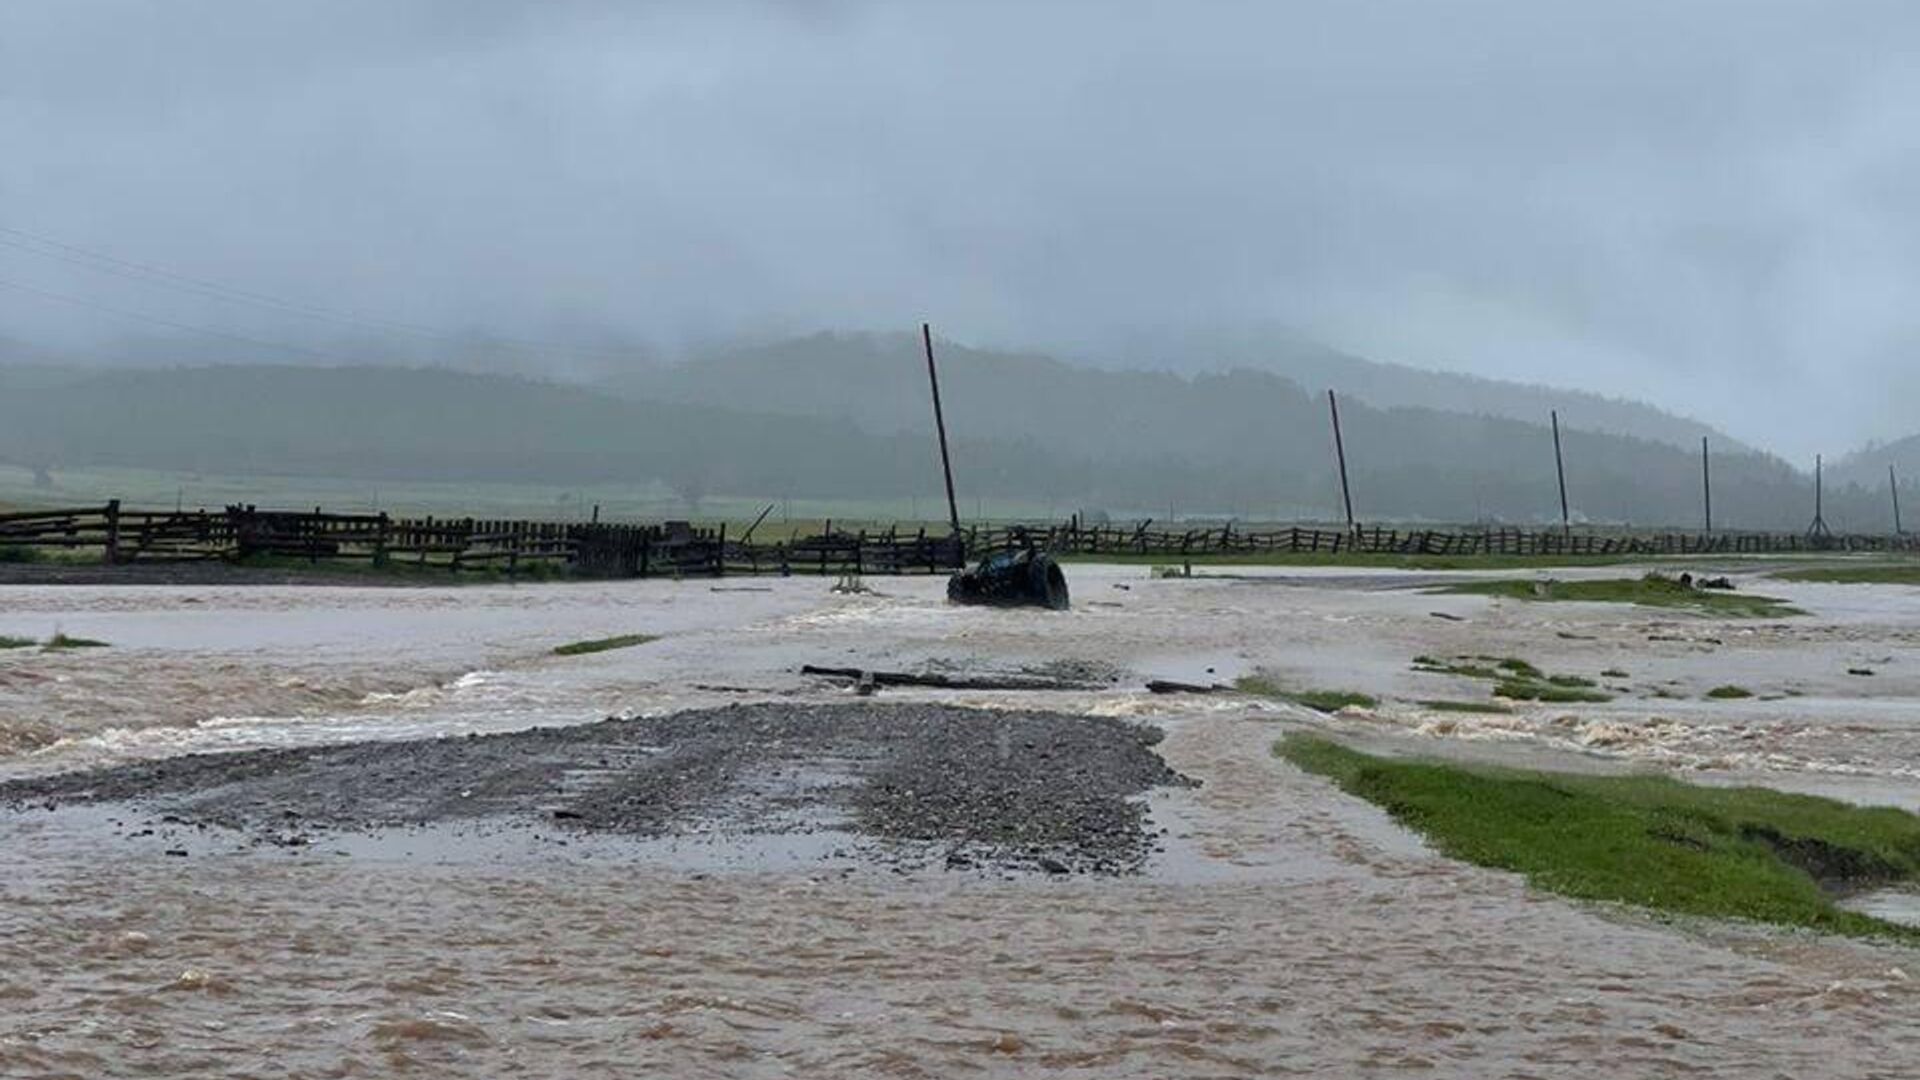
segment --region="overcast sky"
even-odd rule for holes
[[[431,327],[545,339],[626,335],[661,342],[823,328],[905,328],[925,317],[960,341],[1096,349],[1146,327],[1275,321],[1378,358],[1645,397],[1802,460],[1920,428],[1920,3],[1729,0],[1245,3],[504,3],[11,0],[0,8],[0,228],[0,310],[0,334],[104,355],[118,337],[175,332],[131,314],[278,342],[324,343],[344,325],[154,285],[36,237],[275,296]]]

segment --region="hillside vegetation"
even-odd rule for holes
[[[706,496],[825,498],[936,497],[941,487],[920,358],[909,339],[815,337],[632,376],[614,391],[507,376],[399,367],[196,366],[171,369],[0,372],[0,462],[48,470],[132,467],[212,473],[381,479],[663,483],[695,505]],[[1270,372],[1240,371],[1190,376],[1076,368],[1048,358],[941,347],[957,485],[968,496],[1132,517],[1333,518],[1340,505],[1324,399]],[[1543,425],[1425,408],[1379,409],[1359,399],[1342,399],[1356,510],[1362,520],[1542,522],[1558,515],[1550,439]],[[1575,512],[1597,521],[1686,525],[1699,520],[1696,454],[1661,442],[1583,430],[1565,416],[1569,483]],[[1808,479],[1775,458],[1728,454],[1715,460],[1715,518],[1726,526],[1800,528],[1811,510]],[[1879,495],[1831,488],[1827,518],[1836,528],[1881,528]]]

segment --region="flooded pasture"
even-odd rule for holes
[[[1157,845],[1134,874],[995,872],[849,857],[793,837],[760,845],[700,832],[626,842],[545,829],[332,830],[293,847],[131,803],[0,814],[0,1076],[1061,1075],[1110,1077],[1430,1074],[1435,1076],[1620,1076],[1905,1076],[1920,1053],[1919,957],[1910,949],[1745,927],[1671,923],[1531,892],[1514,877],[1442,860],[1375,810],[1272,758],[1267,747],[1289,726],[1318,725],[1385,749],[1599,768],[1659,766],[1712,782],[1761,782],[1876,802],[1920,805],[1920,592],[1766,583],[1810,617],[1746,623],[1603,605],[1537,604],[1410,592],[1405,574],[1279,572],[1229,580],[1150,580],[1143,568],[1072,567],[1077,609],[1056,614],[947,607],[939,579],[873,579],[877,595],[832,595],[820,579],[755,580],[766,592],[718,592],[706,581],[409,589],[71,586],[0,589],[0,634],[45,637],[55,628],[110,643],[106,650],[0,652],[0,779],[27,779],[195,753],[501,732],[751,703],[807,706],[853,702],[847,687],[798,675],[802,663],[894,669],[1108,671],[1105,688],[1050,692],[886,690],[880,701],[1048,711],[1155,725],[1165,765],[1200,786],[1156,786],[1132,798]],[[1468,679],[1413,671],[1415,655],[1505,655],[1621,688],[1604,704],[1516,704],[1509,713],[1443,713],[1419,703],[1486,693]],[[1227,695],[1148,695],[1145,678],[1224,683],[1257,670],[1297,687],[1367,691],[1381,703],[1327,717],[1282,702]],[[556,644],[626,633],[660,635],[648,644],[575,658],[552,655]],[[1706,699],[1725,683],[1751,688],[1748,700]]]

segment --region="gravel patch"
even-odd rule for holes
[[[564,831],[632,837],[844,831],[860,839],[863,853],[897,864],[1108,873],[1136,870],[1154,847],[1140,796],[1153,786],[1189,784],[1154,753],[1159,730],[1111,718],[975,709],[925,703],[869,703],[805,706],[776,702],[503,734],[194,755],[0,784],[0,800],[19,809],[95,803],[131,803],[174,824],[239,830],[282,846],[301,846],[328,832],[518,820]]]

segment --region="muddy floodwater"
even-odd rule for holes
[[[1381,750],[1595,769],[1662,768],[1705,782],[1754,783],[1920,807],[1920,590],[1750,581],[1734,563],[1736,583],[1805,608],[1806,618],[1727,621],[1645,609],[1432,595],[1410,588],[1436,575],[1286,571],[1230,579],[1150,580],[1144,568],[1070,567],[1076,609],[1060,614],[947,607],[939,579],[871,579],[877,594],[836,595],[814,578],[419,589],[93,585],[0,587],[0,636],[99,638],[102,650],[0,649],[0,780],[26,780],[204,752],[327,747],[334,765],[377,752],[347,744],[512,731],[744,706],[803,709],[858,701],[846,685],[801,676],[800,665],[1068,676],[1077,689],[1052,691],[884,690],[875,701],[1148,724],[1164,736],[1143,741],[1181,781],[1126,789],[1143,837],[1123,868],[867,857],[830,820],[758,833],[696,828],[606,836],[522,821],[488,828],[424,817],[386,830],[355,820],[281,844],[267,804],[236,828],[113,799],[0,812],[0,1077],[1005,1076],[1912,1077],[1920,1058],[1920,951],[1725,923],[1672,922],[1534,893],[1514,877],[1442,860],[1376,810],[1271,757],[1276,736],[1309,725]],[[1610,688],[1611,702],[1445,713],[1421,702],[1486,698],[1476,680],[1412,670],[1418,655],[1515,657]],[[1272,700],[1146,694],[1146,678],[1222,684],[1256,670],[1296,687],[1367,691],[1381,703],[1327,717]],[[809,786],[840,792],[844,750],[780,760]],[[659,636],[632,648],[563,658],[554,645],[632,632]],[[1004,723],[979,745],[1011,754],[1046,741]],[[437,798],[496,789],[441,783]],[[1753,697],[1707,699],[1725,684]]]

